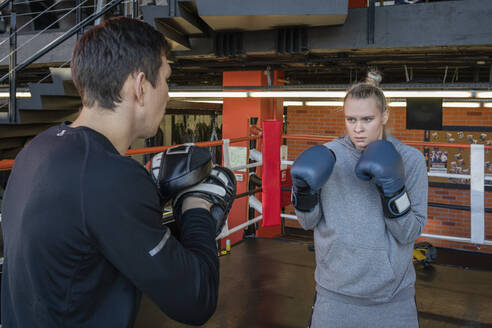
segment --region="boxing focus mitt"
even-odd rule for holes
[[[210,173],[213,165],[210,153],[208,149],[191,145],[181,145],[168,149],[164,152],[156,154],[152,159],[151,166],[151,175],[157,186],[161,199],[161,204],[164,205],[170,200],[184,190],[200,183],[205,180]]]
[[[235,197],[236,193],[236,180],[232,171],[227,168],[219,166],[215,166],[207,178],[202,182],[179,193],[173,200],[173,212],[177,223],[180,222],[180,217],[182,214],[182,205],[185,198],[190,196],[204,199],[212,204],[210,210],[210,212],[216,224],[216,236],[218,236],[222,230]]]

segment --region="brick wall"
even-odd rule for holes
[[[299,134],[332,136],[337,137],[345,134],[344,118],[342,109],[333,107],[296,107],[288,107],[287,114],[287,134]],[[429,207],[428,212],[428,222],[423,233],[455,236],[470,238],[470,211],[457,210]],[[492,126],[492,110],[485,108],[443,108],[443,125],[474,126]],[[390,117],[387,127],[388,131],[396,137],[403,141],[424,141],[424,130],[406,130],[406,109],[401,107],[392,107],[390,111]],[[429,187],[429,202],[447,204],[470,205],[470,190]],[[483,246],[479,247],[471,244],[430,239],[426,239],[433,244],[438,246],[492,253],[492,246]],[[324,143],[322,142],[290,140],[287,142],[289,149],[289,160],[294,160],[303,150],[312,145]],[[487,240],[492,240],[492,213],[485,213],[485,235]],[[485,192],[485,207],[492,208],[492,192]],[[293,220],[286,220],[286,225],[290,226],[299,227],[298,223]],[[294,213],[291,205],[285,209],[287,213]],[[427,240],[422,237],[419,241]]]

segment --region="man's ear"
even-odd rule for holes
[[[389,118],[389,114],[390,114],[388,109],[385,109],[383,113],[382,114],[382,123],[384,126],[387,122]]]
[[[134,82],[134,88],[136,100],[139,105],[142,106],[144,105],[144,83],[146,82],[146,78],[144,73],[143,72],[139,72],[136,76]]]

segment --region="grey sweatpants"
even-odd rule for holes
[[[316,299],[311,320],[311,328],[358,328],[362,327],[367,328],[419,328],[416,304],[414,298],[399,300],[395,302],[373,305],[361,305],[349,304],[321,295],[318,292]]]

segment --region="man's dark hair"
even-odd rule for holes
[[[104,21],[103,23],[86,32],[76,43],[71,62],[72,77],[82,99],[84,106],[92,107],[96,103],[105,108],[112,109],[122,100],[120,93],[124,83],[129,75],[136,72],[143,72],[154,88],[159,78],[158,73],[162,63],[162,55],[169,56],[170,48],[163,35],[148,24],[139,20],[123,17],[119,17]]]

